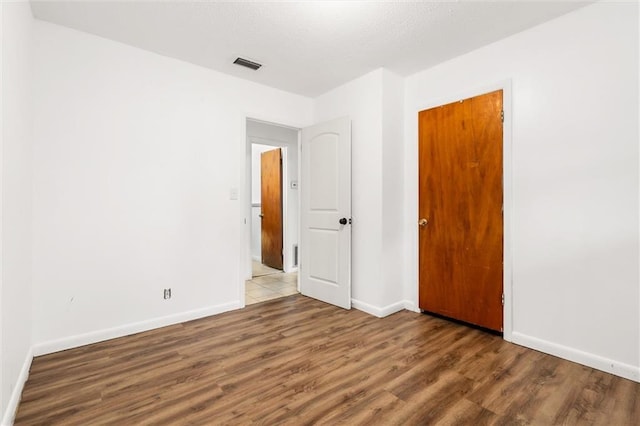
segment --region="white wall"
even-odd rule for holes
[[[355,307],[376,315],[383,316],[403,308],[402,231],[403,226],[402,161],[402,127],[403,91],[402,78],[384,69],[378,69],[316,98],[314,121],[321,122],[348,115],[352,121],[352,300]]]
[[[640,333],[638,219],[638,7],[634,4],[606,3],[590,6],[407,78],[405,112],[405,163],[406,231],[409,243],[407,297],[417,302],[417,230],[417,112],[436,102],[453,100],[456,96],[508,79],[512,81],[512,124],[513,206],[512,242],[513,276],[512,286],[513,296],[513,341],[635,379],[640,380]]]
[[[0,300],[1,306],[0,325],[0,374],[1,378],[0,397],[0,412],[3,416],[3,424],[11,422],[30,360],[32,312],[32,284],[31,263],[32,241],[32,156],[33,138],[32,134],[31,69],[31,33],[33,22],[29,4],[25,2],[7,3],[3,1],[0,5],[2,28],[2,139],[0,143],[1,196],[0,257]]]
[[[251,224],[251,259],[261,263],[262,256],[261,249],[261,219],[259,215],[261,214],[261,206],[257,205],[252,205],[251,210]]]
[[[251,200],[252,204],[261,204],[261,154],[265,152],[277,149],[277,147],[268,145],[264,145],[256,143],[251,144],[252,151],[251,170]]]
[[[261,261],[261,217],[260,219],[261,207],[261,153],[275,149],[275,147],[266,145],[256,144],[251,144],[251,202],[252,206],[251,213],[251,255],[254,260]]]
[[[312,101],[307,99],[83,33],[39,21],[35,24],[36,57],[35,72],[34,233],[34,336],[38,352],[45,352],[242,306],[244,269],[239,260],[246,251],[245,238],[249,224],[245,224],[247,199],[245,177],[245,121],[247,116],[268,116],[277,121],[310,124]],[[172,300],[162,300],[163,288],[172,288]],[[232,200],[231,191],[239,190],[239,200]]]
[[[404,285],[406,277],[404,269],[405,264],[404,259],[404,226],[405,204],[403,187],[404,187],[404,80],[405,79],[387,70],[382,70],[382,122],[383,126],[382,167],[382,250],[381,256],[383,263],[383,288],[381,292],[381,306],[397,303],[404,299]],[[403,300],[403,306],[407,304]],[[410,308],[414,306],[404,306]]]

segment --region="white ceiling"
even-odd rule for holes
[[[236,2],[171,0],[167,1],[77,1],[32,1],[32,11],[36,18],[73,28],[273,87],[307,96],[316,96],[372,70],[383,67],[402,75],[408,75],[518,32],[583,6],[586,2],[572,1],[526,1],[514,0],[502,2],[476,1],[422,1],[418,2],[348,1]],[[231,64],[238,56],[262,63],[263,67],[257,72]]]

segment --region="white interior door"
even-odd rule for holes
[[[304,295],[347,309],[351,308],[351,123],[349,118],[342,118],[302,129],[301,135],[300,224],[300,263],[299,268],[300,292]]]

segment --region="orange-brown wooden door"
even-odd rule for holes
[[[282,165],[281,148],[261,153],[261,247],[262,263],[273,268],[279,269],[283,269],[283,229],[282,222],[283,218],[282,211]]]
[[[502,297],[503,291],[503,155],[502,90],[419,112],[419,305],[421,310],[439,314],[493,330],[502,331],[503,323]]]

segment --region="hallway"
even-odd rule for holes
[[[254,260],[252,263],[252,271],[253,278],[245,282],[245,304],[249,305],[298,293],[297,286],[297,272],[287,273],[266,266]]]

